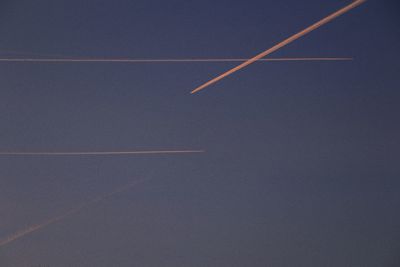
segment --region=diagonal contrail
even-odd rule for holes
[[[117,189],[107,194],[100,197],[95,198],[79,206],[69,210],[66,212],[56,217],[50,219],[46,221],[39,224],[33,225],[27,228],[17,232],[3,239],[0,239],[0,247],[4,246],[8,244],[35,232],[44,228],[50,225],[58,222],[68,217],[77,213],[86,208],[102,201],[117,194],[124,192],[133,187],[141,182],[148,180],[146,179],[133,182],[123,187]]]
[[[356,1],[337,11],[321,20],[305,29],[299,32],[272,47],[237,66],[231,69],[209,81],[198,87],[191,92],[191,94],[195,93],[211,85],[241,69],[255,62],[260,60],[264,57],[287,45],[292,42],[309,33],[315,30],[343,14],[360,5],[367,0],[356,0]]]
[[[35,63],[178,63],[201,62],[241,62],[246,61],[251,59],[241,58],[197,58],[175,59],[145,59],[123,58],[0,58],[0,62]],[[290,58],[276,58],[260,59],[257,61],[348,61],[354,59],[350,57],[292,57]]]
[[[200,153],[204,153],[204,150],[145,150],[141,151],[88,151],[66,152],[0,152],[0,156],[102,156],[123,155],[158,154],[177,154]]]

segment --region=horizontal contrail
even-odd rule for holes
[[[31,234],[48,226],[55,223],[60,221],[74,214],[75,214],[88,207],[104,200],[115,195],[126,191],[139,183],[148,180],[144,179],[142,180],[136,181],[129,184],[100,197],[95,198],[89,201],[58,216],[50,219],[46,221],[39,224],[33,225],[23,230],[19,231],[15,233],[10,236],[0,240],[0,247],[4,246],[25,236]]]
[[[245,58],[208,58],[172,59],[144,59],[122,58],[0,58],[0,62],[11,62],[34,63],[100,63],[173,63],[206,62],[242,62],[250,59]],[[354,59],[350,57],[292,57],[290,58],[277,58],[259,59],[256,61],[348,61]]]
[[[329,22],[343,14],[358,6],[367,0],[357,0],[352,3],[341,9],[328,16],[298,33],[297,33],[265,51],[246,61],[211,80],[198,87],[191,92],[191,94],[195,93],[211,85],[241,69],[257,61],[294,41]]]
[[[199,153],[204,153],[204,150],[147,150],[141,151],[89,151],[67,152],[0,152],[0,156],[97,156],[118,155],[126,155],[149,154],[176,154]]]

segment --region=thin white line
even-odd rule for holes
[[[117,155],[125,155],[148,154],[176,154],[199,153],[204,153],[204,150],[160,150],[148,151],[93,151],[63,152],[8,152],[0,152],[0,156],[80,156],[78,155],[86,156],[84,155],[91,156]]]
[[[67,211],[60,215],[47,220],[39,224],[33,225],[27,228],[17,232],[3,239],[0,239],[0,247],[4,246],[26,236],[42,229],[48,226],[63,220],[64,219],[79,212],[84,209],[89,207],[117,194],[121,193],[133,187],[141,182],[148,180],[149,179],[142,179],[144,180],[139,180],[132,182],[127,185],[102,196],[95,198]]]
[[[0,62],[39,63],[178,63],[201,62],[241,62],[248,61],[248,58],[209,58],[173,59],[145,59],[123,58],[0,58]],[[354,59],[350,57],[293,57],[291,58],[274,58],[258,59],[257,61],[263,62],[270,61],[349,61]]]
[[[305,35],[317,29],[327,23],[347,12],[365,2],[367,0],[357,0],[352,3],[342,8],[328,16],[310,26],[303,30],[280,42],[274,46],[266,50],[250,59],[235,67],[231,69],[212,79],[191,91],[191,94],[195,93],[213,84],[226,77],[247,66],[261,59],[270,54],[291,43]]]

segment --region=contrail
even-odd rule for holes
[[[50,219],[46,221],[39,224],[33,225],[23,230],[19,231],[15,233],[10,236],[0,240],[0,247],[4,246],[25,236],[31,234],[48,226],[55,223],[60,221],[72,215],[77,213],[86,208],[90,206],[100,202],[115,195],[123,192],[144,181],[149,180],[147,179],[137,181],[133,182],[123,187],[117,189],[107,194],[100,197],[95,198],[89,201],[58,216]]]
[[[251,60],[246,58],[198,58],[176,59],[145,59],[123,58],[0,58],[0,62],[8,62],[31,63],[178,63],[201,62],[241,62]],[[258,59],[258,61],[348,61],[354,59],[350,57],[292,57],[290,58],[276,58]]]
[[[149,154],[177,154],[200,153],[204,153],[204,150],[145,150],[141,151],[93,151],[87,152],[89,151],[67,152],[0,152],[0,156],[99,156],[126,155]]]
[[[305,35],[329,22],[343,14],[360,5],[367,0],[357,0],[352,3],[341,9],[328,16],[298,33],[297,33],[265,51],[246,61],[211,80],[191,91],[191,94],[195,93],[211,85],[241,69],[255,62],[260,60],[264,57],[283,47]]]

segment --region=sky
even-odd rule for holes
[[[0,152],[43,152],[177,150],[201,150],[205,153],[161,154],[95,155],[0,155],[0,241],[19,238],[0,246],[0,266],[11,267],[52,266],[57,267],[79,266],[116,267],[191,266],[398,266],[400,262],[400,165],[399,80],[400,54],[399,2],[394,0],[370,0],[326,25],[275,52],[267,57],[352,57],[352,61],[307,62],[256,62],[195,94],[189,94],[193,89],[235,66],[238,62],[132,63],[66,63],[0,62]],[[0,4],[0,58],[131,58],[135,59],[250,58],[350,3],[346,0],[224,1],[171,1],[3,0]]]

